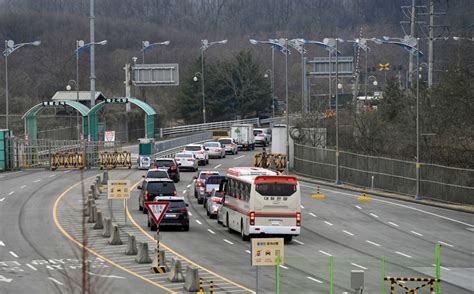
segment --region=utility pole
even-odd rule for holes
[[[416,15],[416,0],[412,0],[411,8],[410,23],[410,36],[415,37]],[[410,86],[412,86],[413,72],[413,55],[411,54],[409,54],[409,80]]]
[[[428,59],[428,87],[430,88],[432,87],[433,79],[433,52],[434,30],[434,0],[430,0],[429,13],[429,28]]]

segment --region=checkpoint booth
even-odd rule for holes
[[[152,163],[153,157],[154,143],[154,139],[152,138],[140,138],[139,140],[138,138],[139,144],[139,155],[137,161],[138,159],[138,169],[149,169]]]

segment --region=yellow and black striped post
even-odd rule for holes
[[[326,196],[320,192],[320,188],[321,187],[317,186],[316,191],[316,193],[312,195],[312,198],[319,199],[324,199]]]
[[[212,281],[210,281],[209,289],[209,293],[212,294],[214,293],[214,282]]]
[[[199,294],[203,294],[204,292],[203,284],[203,280],[201,277],[199,280]]]
[[[434,283],[430,283],[430,294],[435,294],[434,289]]]
[[[390,294],[395,294],[395,283],[392,279],[391,281],[390,290]]]
[[[154,264],[152,267],[152,272],[157,273],[166,273],[166,267],[162,265],[161,266],[160,257],[160,245],[159,247],[160,241],[159,230],[159,226],[157,226],[157,230],[156,241],[157,241],[156,246],[156,258],[157,262],[155,266]]]
[[[357,200],[362,201],[369,201],[372,199],[366,195],[366,191],[364,190],[363,189],[362,194],[361,196],[357,198]]]

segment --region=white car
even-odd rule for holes
[[[259,144],[265,147],[269,145],[271,141],[271,134],[270,129],[266,128],[255,128],[253,132],[254,135],[255,145]]]
[[[189,169],[192,171],[197,171],[198,169],[198,161],[195,156],[194,153],[190,152],[181,152],[183,153],[179,153],[175,154],[175,159],[178,164],[180,170],[185,169]]]
[[[218,141],[224,148],[226,153],[237,154],[238,152],[238,147],[233,138],[227,137],[226,138],[222,138],[218,139]]]
[[[201,144],[189,144],[185,146],[183,151],[186,153],[192,152],[195,156],[201,165],[207,165],[209,162],[209,158],[208,153],[204,146]]]
[[[221,158],[225,158],[226,154],[226,152],[221,143],[217,142],[207,142],[202,145],[207,149],[209,157]]]

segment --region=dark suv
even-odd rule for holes
[[[143,202],[152,201],[156,198],[154,197],[163,196],[176,196],[177,194],[176,189],[174,183],[171,179],[163,178],[157,179],[153,179],[145,179],[142,186],[136,187],[141,191],[139,195],[139,209],[145,214],[147,213],[147,209]]]
[[[157,158],[159,159],[155,159],[152,165],[152,168],[160,168],[167,169],[170,178],[174,180],[175,184],[176,183],[180,181],[180,173],[178,167],[178,163],[172,158]]]
[[[189,220],[187,208],[188,204],[186,204],[183,197],[169,197],[162,196],[158,197],[154,197],[153,201],[165,201],[170,203],[160,223],[160,227],[181,227],[185,231],[189,231]],[[148,225],[152,231],[156,231],[157,226],[149,212],[148,214]]]

